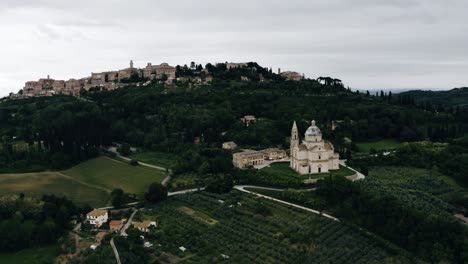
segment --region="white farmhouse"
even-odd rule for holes
[[[94,210],[88,213],[86,217],[87,221],[89,221],[89,223],[93,225],[97,228],[108,221],[108,211],[106,210],[98,209],[94,209]]]
[[[296,122],[293,123],[291,134],[291,155],[290,153],[291,158],[290,167],[300,174],[308,174],[325,173],[331,170],[339,170],[339,154],[334,152],[334,148],[332,144],[323,140],[321,130],[316,125],[314,120],[311,124],[305,133],[305,138],[300,145],[299,142],[299,137]]]

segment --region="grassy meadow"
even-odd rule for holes
[[[371,149],[373,149],[377,151],[384,150],[392,150],[398,147],[401,143],[398,141],[394,139],[385,139],[381,140],[368,142],[363,142],[357,143],[358,149],[359,147],[359,152],[365,153],[369,153]]]
[[[107,204],[109,197],[109,193],[105,189],[77,181],[58,172],[40,172],[38,173],[10,174],[0,174],[0,195],[9,194],[16,194],[23,193],[28,196],[40,197],[44,194],[53,194],[59,196],[66,196],[78,204],[89,204],[92,206],[101,206]]]
[[[45,246],[26,249],[13,253],[0,253],[0,264],[39,264],[54,263],[54,259],[58,254],[58,250],[56,245],[49,246]]]
[[[115,160],[107,157],[102,156],[97,158],[84,162],[68,170],[62,172],[62,173],[75,179],[81,181],[110,190],[120,188],[129,193],[141,194],[145,192],[150,184],[154,182],[160,182],[164,179],[166,175],[163,171],[141,166],[131,166],[127,163]]]
[[[162,152],[156,151],[136,151],[138,152],[133,152],[130,156],[130,158],[135,159],[142,162],[166,168],[171,168],[175,166],[176,160],[176,155],[169,153]]]
[[[110,191],[116,188],[120,188],[127,192],[136,194],[140,196],[144,193],[152,182],[161,182],[165,176],[165,172],[141,166],[131,166],[126,163],[101,156],[97,158],[89,160],[67,170],[59,172],[47,172],[12,174],[0,174],[0,194],[16,194],[23,193],[26,195],[39,197],[45,194],[53,194],[61,196],[66,196],[78,204],[89,204],[95,207],[104,206],[108,204]]]

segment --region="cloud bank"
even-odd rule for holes
[[[465,17],[468,10],[468,2],[461,0],[352,0],[304,1],[300,0],[282,1],[245,0],[229,1],[210,0],[198,1],[181,0],[165,2],[145,0],[127,1],[113,1],[3,0],[0,4],[0,33],[2,37],[0,53],[0,97],[19,90],[25,82],[47,76],[58,79],[87,76],[93,71],[101,71],[126,67],[132,58],[136,66],[142,67],[148,62],[178,64],[234,61],[232,62],[255,61],[264,66],[304,72],[307,77],[330,76],[342,79],[346,85],[356,89],[413,88],[445,89],[468,85],[468,21]]]

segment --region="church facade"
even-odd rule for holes
[[[290,162],[290,167],[300,174],[308,174],[325,173],[330,171],[339,169],[339,154],[335,152],[332,144],[323,140],[321,130],[316,125],[314,120],[305,132],[304,139],[300,142],[297,126],[295,121],[294,121],[291,133],[290,150],[291,161]]]

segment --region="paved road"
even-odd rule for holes
[[[286,162],[290,162],[290,158],[286,158],[279,160],[265,161],[263,164],[257,165],[254,166],[255,169],[261,169],[267,167],[268,167],[272,164],[275,163]]]
[[[354,169],[350,167],[345,164],[346,160],[341,160],[340,159],[339,164],[355,172],[356,173],[355,175],[346,177],[348,179],[352,181],[360,180],[365,179],[365,175]]]
[[[237,185],[233,188],[240,191],[252,194],[266,199],[273,200],[273,201],[281,203],[294,207],[310,212],[320,215],[333,220],[335,221],[339,221],[339,219],[330,215],[323,213],[319,211],[288,202],[271,197],[250,191],[249,191],[244,188],[257,188],[259,187],[244,185]]]
[[[136,209],[131,215],[127,222],[122,229],[121,228],[120,234],[124,236],[127,236],[126,230],[128,229],[132,222],[134,216],[138,211],[138,209]]]
[[[122,264],[121,263],[118,251],[114,243],[114,239],[113,237],[110,241],[110,244],[114,252],[115,257],[118,264]]]
[[[182,191],[170,192],[169,191],[168,196],[172,196],[177,195],[184,194],[192,192],[201,191],[205,189],[206,188],[193,188],[195,189],[180,190]]]
[[[109,151],[114,153],[118,156],[117,157],[127,161],[131,161],[133,159],[120,155],[116,147],[109,147],[108,150]],[[167,169],[163,167],[150,164],[142,162],[139,161],[139,164],[143,166],[160,170],[166,171]]]
[[[168,171],[168,175],[165,177],[161,183],[162,185],[166,186],[168,182],[169,182],[171,178],[172,170],[159,166],[154,165],[138,161],[139,165],[147,167],[165,171]],[[116,154],[118,158],[120,158],[127,161],[131,161],[133,159],[120,155],[121,154],[117,151],[117,147],[112,146],[114,147],[109,147],[108,150],[109,151]]]

